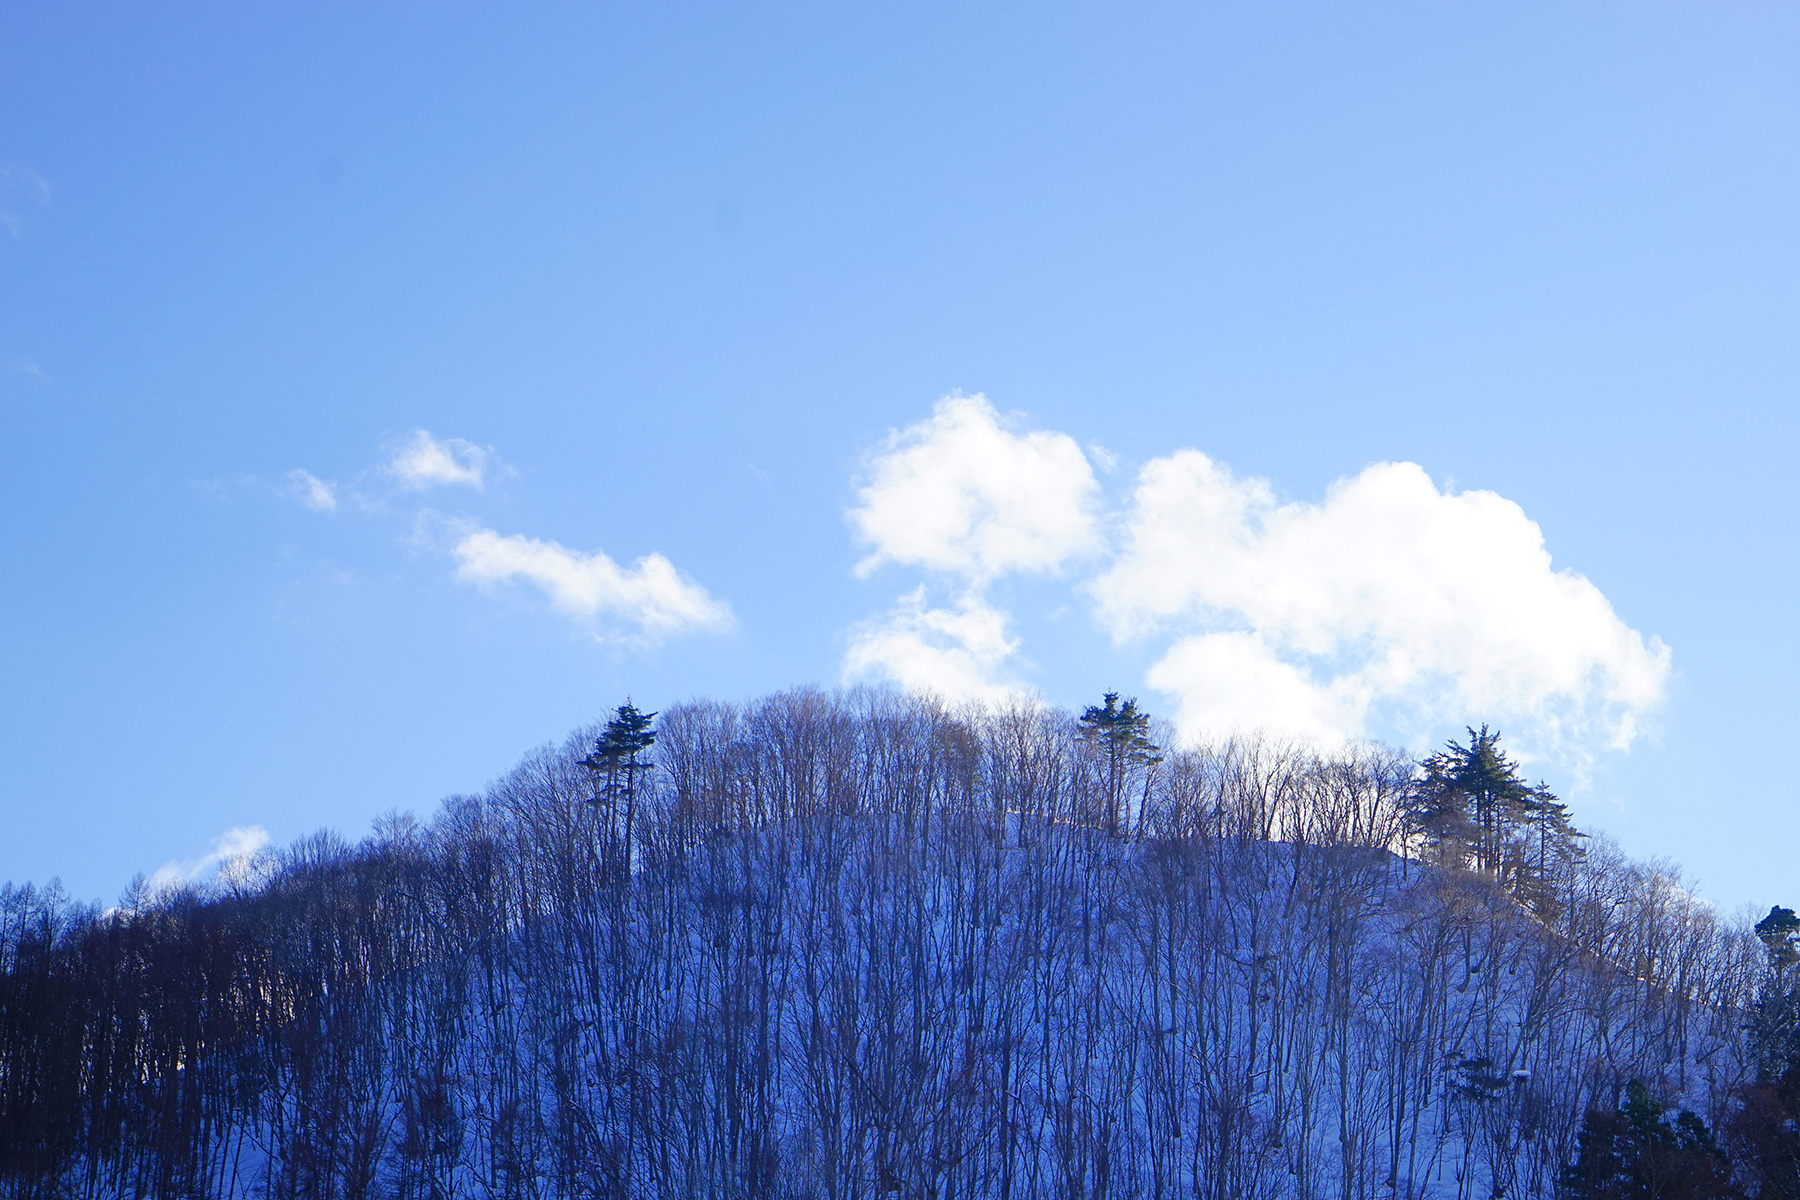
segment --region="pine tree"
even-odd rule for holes
[[[652,725],[657,713],[641,713],[628,699],[607,722],[590,755],[580,763],[589,770],[594,789],[591,801],[601,815],[603,851],[618,854],[622,872],[630,870],[638,779],[651,767],[641,756],[657,741]]]
[[[1791,909],[1776,905],[1754,928],[1767,953],[1767,970],[1746,1031],[1756,1074],[1739,1092],[1739,1102],[1726,1127],[1727,1137],[1748,1176],[1756,1183],[1758,1200],[1800,1200],[1800,977],[1800,917]]]
[[[1108,833],[1115,836],[1120,832],[1124,790],[1133,771],[1162,761],[1161,748],[1150,740],[1148,732],[1151,716],[1138,710],[1136,698],[1128,698],[1121,704],[1118,692],[1106,692],[1101,706],[1088,706],[1080,718],[1078,736],[1084,741],[1098,746],[1104,756],[1106,796],[1105,820]]]
[[[1764,944],[1768,955],[1770,969],[1780,979],[1784,979],[1788,969],[1800,963],[1800,920],[1794,910],[1774,905],[1768,915],[1757,923],[1754,931]]]
[[[1626,1086],[1624,1100],[1615,1112],[1589,1110],[1578,1137],[1578,1159],[1563,1172],[1559,1193],[1568,1200],[1724,1200],[1742,1195],[1734,1185],[1728,1160],[1701,1117],[1683,1109],[1671,1121],[1665,1105],[1655,1100],[1644,1083],[1634,1078]]]
[[[1522,844],[1523,860],[1518,871],[1514,894],[1527,902],[1540,917],[1549,918],[1558,908],[1555,884],[1562,870],[1580,860],[1584,854],[1578,843],[1588,837],[1573,826],[1566,806],[1541,780],[1524,802],[1525,819],[1530,828]]]
[[[1790,909],[1776,905],[1755,927],[1756,936],[1763,942],[1767,958],[1767,968],[1749,1028],[1760,1081],[1770,1084],[1792,1073],[1800,1086],[1800,918]],[[1789,1099],[1800,1102],[1800,1090]],[[1800,1114],[1800,1103],[1795,1103],[1795,1112]]]
[[[1416,780],[1408,800],[1409,822],[1440,864],[1459,867],[1467,865],[1498,879],[1502,876],[1513,833],[1541,807],[1541,797],[1523,781],[1516,764],[1499,749],[1500,734],[1483,725],[1479,731],[1469,727],[1470,740],[1466,746],[1453,741],[1420,763],[1421,777]]]

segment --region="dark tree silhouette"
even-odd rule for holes
[[[1628,1082],[1623,1100],[1615,1112],[1589,1110],[1578,1140],[1579,1154],[1562,1178],[1562,1194],[1569,1200],[1723,1200],[1741,1195],[1734,1183],[1728,1161],[1701,1117],[1684,1109],[1672,1116],[1640,1079]]]
[[[1754,928],[1767,956],[1765,975],[1747,1027],[1749,1053],[1756,1075],[1742,1087],[1738,1103],[1725,1124],[1726,1140],[1760,1200],[1800,1200],[1800,918],[1790,909],[1776,905]]]

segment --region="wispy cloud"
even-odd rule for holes
[[[520,534],[504,535],[467,516],[446,516],[430,508],[414,507],[412,540],[419,546],[454,558],[458,581],[493,588],[523,582],[543,594],[554,608],[582,623],[600,640],[648,645],[680,633],[728,631],[735,624],[732,609],[658,553],[649,553],[625,568],[601,550],[586,552]],[[440,437],[418,428],[374,465],[342,485],[297,466],[286,473],[279,490],[313,512],[330,513],[345,508],[369,514],[392,513],[406,494],[436,487],[465,487],[480,491],[490,477],[511,475],[488,448],[457,437]]]
[[[305,468],[294,467],[275,488],[314,512],[334,512],[344,505],[375,511],[385,510],[404,495],[442,487],[459,487],[482,491],[499,466],[492,449],[457,437],[439,438],[426,429],[418,429],[390,447],[383,458],[342,483],[327,480]]]
[[[26,375],[43,383],[49,383],[53,382],[48,374],[41,369],[38,364],[27,358],[15,357],[8,360],[7,365],[9,370]]]
[[[490,449],[456,437],[440,439],[423,429],[417,429],[396,449],[386,464],[386,472],[407,490],[422,490],[443,486],[459,486],[483,489],[492,454]]]
[[[571,616],[596,623],[598,633],[616,633],[626,626],[640,639],[651,640],[689,631],[725,631],[735,623],[729,606],[676,569],[666,557],[656,552],[640,558],[629,568],[623,568],[602,551],[583,552],[520,535],[503,535],[482,527],[459,537],[451,551],[458,562],[457,578],[474,584],[495,585],[521,580],[542,591],[556,608]]]
[[[145,891],[151,898],[177,887],[205,882],[211,879],[231,880],[248,872],[257,855],[270,843],[270,835],[261,825],[231,827],[213,839],[212,848],[205,854],[188,860],[170,860],[158,868],[145,882]]]
[[[321,479],[300,467],[288,471],[288,492],[305,507],[316,512],[334,512],[338,506],[338,499],[335,485]]]
[[[41,206],[48,205],[53,197],[50,185],[39,173],[30,167],[17,164],[0,165],[0,222],[15,239],[21,236],[23,228],[21,208],[28,205]]]

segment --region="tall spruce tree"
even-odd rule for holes
[[[638,780],[651,766],[641,757],[657,741],[652,721],[659,714],[639,712],[628,699],[607,722],[591,754],[580,762],[589,771],[594,790],[590,800],[600,815],[603,849],[618,856],[621,870],[630,871]]]
[[[1115,837],[1120,831],[1126,787],[1134,771],[1162,761],[1161,750],[1149,737],[1150,715],[1138,710],[1136,697],[1121,701],[1117,691],[1103,694],[1103,705],[1086,707],[1079,721],[1079,735],[1082,740],[1098,747],[1103,757],[1105,800],[1104,818],[1107,832]]]

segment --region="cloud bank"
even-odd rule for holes
[[[1150,671],[1148,683],[1178,700],[1180,725],[1194,731],[1264,726],[1320,738],[1347,739],[1368,734],[1372,718],[1413,733],[1440,724],[1445,713],[1521,721],[1559,748],[1592,742],[1627,749],[1640,733],[1640,717],[1662,700],[1670,673],[1670,650],[1626,626],[1592,581],[1553,566],[1540,529],[1517,504],[1489,491],[1443,492],[1415,463],[1380,463],[1332,485],[1321,503],[1278,503],[1265,480],[1239,479],[1198,451],[1184,451],[1146,464],[1137,479],[1120,556],[1089,588],[1101,623],[1120,639],[1173,631],[1179,637]]]
[[[1419,744],[1459,730],[1463,721],[1493,721],[1514,734],[1521,749],[1581,766],[1600,751],[1629,749],[1665,697],[1672,671],[1669,647],[1627,626],[1593,582],[1553,563],[1539,526],[1515,503],[1490,491],[1442,491],[1416,463],[1380,463],[1332,484],[1318,503],[1283,502],[1266,480],[1240,477],[1197,450],[1182,450],[1143,464],[1127,497],[1103,520],[1094,472],[1076,441],[1052,430],[1018,433],[979,396],[943,400],[930,419],[891,436],[848,516],[870,552],[856,567],[863,578],[885,563],[921,568],[952,581],[955,599],[948,607],[930,607],[923,585],[850,633],[846,677],[886,677],[910,689],[981,698],[1019,687],[1021,641],[987,586],[1009,572],[1055,573],[1073,565],[1092,565],[1069,589],[1114,643],[1149,646],[1156,657],[1143,682],[1172,702],[1181,732],[1195,738],[1255,730],[1327,743],[1376,736]]]

